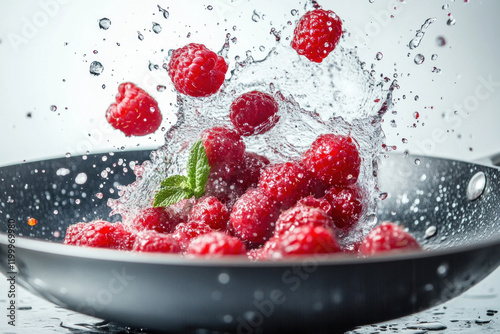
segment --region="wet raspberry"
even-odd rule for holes
[[[273,250],[270,255],[273,258],[284,257],[294,255],[323,254],[342,252],[336,238],[331,230],[325,227],[312,224],[305,224],[297,227],[289,232],[284,234],[277,239]]]
[[[201,235],[192,240],[186,251],[186,256],[194,256],[217,257],[232,255],[246,255],[246,249],[243,243],[239,239],[220,232],[212,232],[210,233]]]
[[[356,186],[343,188],[339,187],[333,187],[328,190],[324,197],[330,204],[332,209],[331,212],[331,216],[336,226],[340,229],[348,229],[355,225],[358,222],[362,215],[363,209],[363,202],[361,189]]]
[[[332,209],[331,205],[326,199],[322,198],[316,198],[312,196],[308,196],[308,197],[303,198],[297,202],[297,205],[301,205],[305,206],[319,209],[323,211],[330,217],[331,217],[332,213]]]
[[[261,173],[258,186],[271,198],[277,201],[284,207],[289,207],[294,204],[303,197],[307,196],[310,179],[309,174],[301,163],[294,162],[284,162],[286,163],[277,164],[266,167]]]
[[[183,94],[195,97],[203,97],[211,95],[217,92],[224,82],[228,66],[223,58],[201,44],[192,43],[174,51],[169,64],[168,72],[177,91]]]
[[[241,135],[246,136],[262,134],[268,131],[275,126],[279,119],[278,110],[279,112],[279,106],[272,95],[258,91],[251,91],[236,98],[231,104],[229,117],[235,128]]]
[[[327,184],[332,186],[336,185],[340,185],[344,186],[354,184],[357,180],[359,174],[361,161],[357,147],[354,140],[350,137],[332,134],[326,134],[318,137],[307,151],[303,154],[303,164],[313,173],[315,177]]]
[[[199,222],[207,224],[210,228],[216,231],[219,230],[225,230],[227,226],[229,219],[229,213],[225,205],[219,201],[216,197],[210,196],[204,196],[197,201],[193,208],[189,217],[189,222]]]
[[[240,166],[243,161],[245,149],[245,145],[242,140],[240,135],[234,130],[224,127],[213,127],[202,132],[201,136],[203,144],[211,170],[217,171],[219,177],[226,179],[233,175],[236,171],[236,166]]]
[[[149,207],[140,211],[131,222],[131,226],[139,231],[149,230],[153,230],[160,233],[171,233],[176,224],[172,218],[172,214],[163,207]]]
[[[138,234],[132,248],[133,251],[144,252],[169,253],[180,253],[181,249],[177,241],[170,234],[166,234],[160,233],[153,231],[145,231]]]
[[[174,239],[176,239],[180,246],[182,251],[185,251],[192,240],[200,235],[209,233],[214,231],[206,224],[201,222],[193,221],[195,222],[182,223],[176,226],[174,231],[172,235]]]
[[[304,14],[300,19],[294,31],[294,35],[291,45],[300,55],[303,55],[312,61],[320,63],[336,47],[342,34],[342,23],[339,17],[331,10],[315,9]]]
[[[383,222],[372,230],[363,241],[359,249],[360,253],[364,255],[371,255],[382,252],[393,251],[401,251],[420,250],[421,247],[414,237],[399,226],[393,223],[387,222]]]
[[[249,190],[238,199],[234,205],[230,217],[230,222],[236,235],[246,242],[257,243],[262,243],[268,239],[272,234],[274,230],[274,224],[278,217],[279,213],[278,204],[270,198],[261,190],[257,188],[249,189]]]
[[[71,245],[93,247],[127,250],[131,249],[135,239],[135,234],[121,223],[120,222],[114,223],[101,220],[98,220],[86,223],[77,223],[69,226],[63,243]]]
[[[281,213],[276,223],[276,227],[275,234],[278,236],[293,230],[298,227],[303,225],[320,226],[326,227],[330,229],[334,228],[333,222],[329,215],[320,209],[299,204]]]
[[[259,178],[263,169],[270,163],[268,158],[259,154],[251,152],[245,152],[244,157],[244,161],[235,178],[235,184],[241,187],[245,191],[249,188],[257,187]]]

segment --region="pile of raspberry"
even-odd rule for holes
[[[123,217],[123,222],[113,223],[101,220],[75,224],[68,227],[64,243],[79,246],[98,247],[140,252],[172,253],[192,257],[198,256],[215,257],[234,255],[244,256],[251,260],[273,260],[296,256],[352,252],[367,255],[393,250],[405,250],[420,249],[418,242],[400,226],[386,221],[373,229],[367,237],[353,245],[338,238],[347,238],[364,217],[366,197],[358,182],[362,160],[356,140],[351,137],[333,133],[319,135],[299,159],[272,164],[267,157],[247,150],[243,137],[258,136],[271,130],[280,120],[280,105],[271,94],[255,90],[239,95],[229,107],[228,115],[233,127],[218,126],[204,130],[201,139],[210,169],[203,195],[184,199],[166,207],[146,207],[133,217]],[[177,92],[200,99],[215,94],[223,85],[228,67],[224,59],[200,44],[192,43],[173,51],[168,71]],[[124,83],[119,88],[117,102],[111,105],[106,115],[109,122],[127,135],[144,135],[156,131],[162,120],[156,101],[145,92],[131,83]],[[299,21],[295,29],[291,47],[311,61],[319,63],[336,47],[342,33],[341,19],[333,12],[318,8],[305,14]]]

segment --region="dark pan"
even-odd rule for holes
[[[80,248],[60,244],[67,226],[78,221],[107,217],[110,209],[105,206],[107,197],[116,197],[116,192],[110,195],[109,187],[132,182],[134,178],[128,163],[148,159],[148,151],[88,156],[85,161],[80,157],[57,159],[0,168],[0,227],[0,265],[3,273],[9,273],[7,257],[9,240],[6,232],[9,219],[16,221],[15,251],[18,282],[32,291],[63,307],[126,325],[160,330],[179,331],[198,328],[254,333],[266,330],[313,331],[341,331],[360,325],[393,319],[429,308],[457,296],[484,278],[500,264],[499,180],[500,172],[495,168],[463,162],[428,157],[410,158],[394,154],[383,160],[379,172],[380,188],[388,197],[380,201],[378,219],[403,223],[419,240],[428,251],[388,255],[362,259],[346,256],[314,257],[276,262],[251,263],[242,259],[190,260],[159,254],[139,254],[101,249]],[[75,178],[83,171],[88,177],[84,184],[75,183]],[[32,228],[26,222],[28,217],[35,217],[39,223]],[[100,172],[108,167],[108,178],[103,178]]]

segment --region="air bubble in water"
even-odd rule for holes
[[[95,76],[99,76],[102,73],[104,69],[103,65],[99,62],[97,61],[93,61],[90,65],[89,71],[91,72],[89,73]]]
[[[157,34],[161,32],[162,30],[162,29],[161,25],[155,22],[153,22],[152,30]]]
[[[99,25],[100,29],[106,30],[110,28],[111,23],[110,19],[106,18],[103,18],[99,20]]]
[[[414,59],[415,64],[419,65],[423,63],[425,59],[425,57],[421,54],[417,54]]]

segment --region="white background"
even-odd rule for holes
[[[124,81],[136,82],[157,99],[164,116],[163,128],[169,128],[175,108],[175,95],[166,72],[160,68],[168,51],[190,42],[200,42],[215,50],[220,49],[228,32],[237,39],[229,51],[230,67],[234,66],[234,57],[250,50],[256,58],[262,57],[276,42],[270,31],[272,27],[282,31],[282,41],[292,33],[294,23],[304,11],[304,2],[287,0],[275,1],[216,0],[208,1],[160,1],[120,2],[53,0],[27,1],[2,0],[0,6],[0,165],[60,156],[111,151],[120,149],[155,148],[163,143],[163,130],[150,136],[126,138],[120,131],[113,130],[105,121],[104,113],[116,94],[118,84]],[[320,2],[324,8],[334,10],[343,20],[347,34],[341,42],[346,46],[357,46],[361,59],[374,66],[375,73],[393,78],[395,73],[401,88],[395,92],[395,115],[390,112],[385,116],[384,127],[389,145],[396,145],[398,151],[472,160],[500,151],[499,137],[500,69],[497,63],[500,26],[498,18],[500,3],[495,0],[470,0],[467,4],[462,0],[375,0],[372,4],[368,0],[326,1]],[[437,19],[428,28],[418,48],[410,51],[408,44],[428,17]],[[90,76],[89,65],[94,59],[104,64],[104,72],[99,76]],[[105,16],[113,22],[108,30],[99,29],[98,21]],[[419,66],[413,62],[417,53],[424,55],[425,61]],[[440,48],[436,42],[437,36],[444,36],[448,44]],[[159,34],[152,33],[152,21],[163,26]],[[170,15],[166,20],[156,5],[168,9]],[[149,61],[160,66],[159,71],[148,71]],[[155,91],[158,84],[168,86],[164,92]],[[450,15],[457,21],[454,25],[446,25]],[[417,122],[412,115],[416,110],[421,115]],[[381,60],[374,59],[377,52],[384,54]],[[440,69],[440,73],[432,73],[433,66]],[[51,111],[50,105],[57,105],[57,111]],[[145,37],[141,42],[138,37],[138,31]],[[293,8],[299,11],[299,15],[292,15]],[[437,55],[437,60],[430,60],[433,54]],[[259,51],[259,46],[265,46],[264,52]]]

